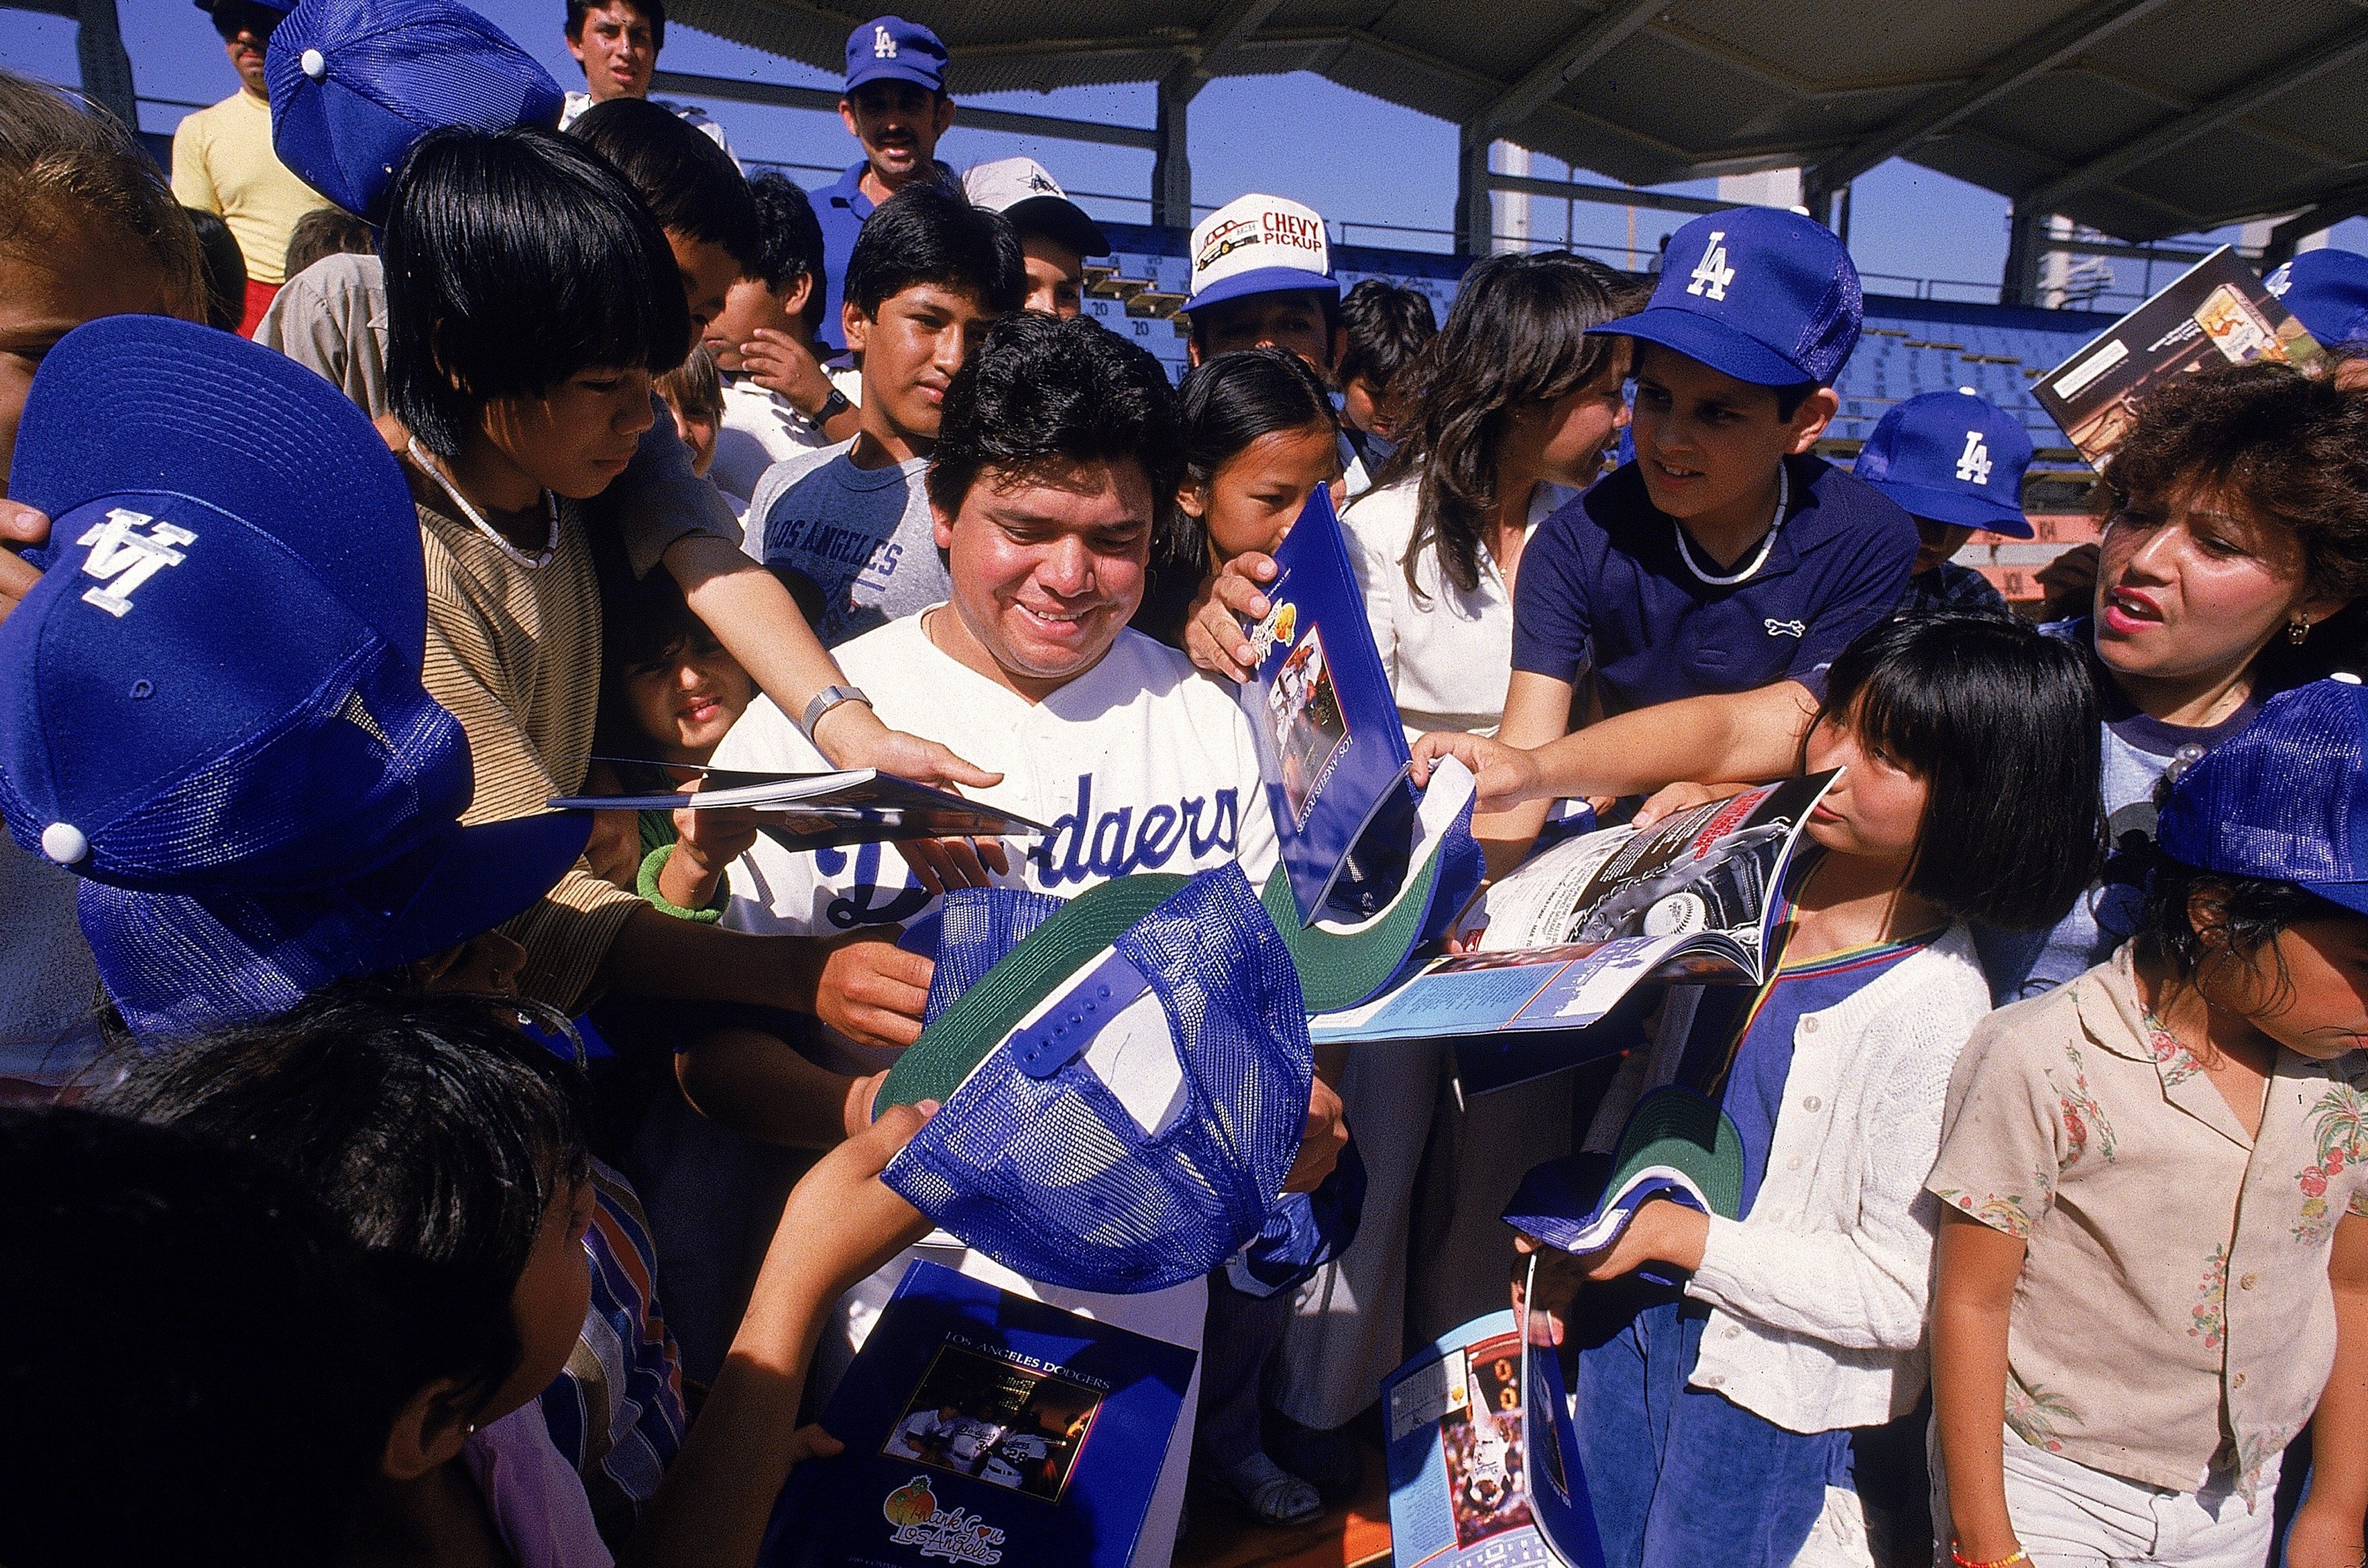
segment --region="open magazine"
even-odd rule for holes
[[[1462,924],[1480,932],[1475,953],[1436,960],[1393,989],[1363,1006],[1317,1016],[1309,1026],[1316,1044],[1581,1030],[1601,1019],[1636,986],[1651,979],[1758,984],[1781,910],[1780,887],[1811,811],[1839,773],[1835,770],[1759,787],[1662,820],[1642,833],[1626,824],[1583,835],[1543,851],[1482,894]]]
[[[2034,394],[2089,462],[2100,468],[2130,427],[2137,400],[2153,385],[2208,366],[2268,359],[2308,366],[2323,358],[2323,350],[2230,246],[2221,246],[2034,383]]]
[[[750,809],[759,813],[759,829],[791,852],[875,842],[1044,833],[1045,826],[1014,813],[868,768],[814,773],[757,773],[632,759],[600,758],[619,774],[625,793],[556,797],[546,802],[553,809],[644,811]],[[694,780],[701,786],[695,792],[679,792]]]
[[[1466,1323],[1417,1354],[1383,1381],[1382,1392],[1394,1562],[1440,1568],[1542,1568],[1558,1562],[1541,1535],[1534,1517],[1524,1434],[1524,1360],[1520,1327],[1510,1311],[1497,1311]]]

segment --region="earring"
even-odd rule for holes
[[[2311,621],[2305,617],[2300,617],[2290,622],[2286,630],[2287,640],[2291,644],[2301,645],[2305,642],[2311,627]]]

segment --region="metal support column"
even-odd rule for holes
[[[140,130],[131,63],[121,39],[115,0],[80,0],[74,12],[77,22],[76,49],[83,92],[88,100],[102,106],[135,133]]]
[[[1455,219],[1455,254],[1484,257],[1492,253],[1494,227],[1490,155],[1492,139],[1483,126],[1469,123],[1459,129],[1458,177]]]
[[[1178,72],[1157,84],[1156,133],[1157,139],[1152,179],[1152,222],[1156,225],[1190,230],[1193,226],[1192,181],[1189,153],[1189,105],[1200,84],[1191,72]]]
[[[2049,214],[2017,204],[2010,212],[2009,244],[2001,278],[2000,303],[2028,306],[2037,303],[2042,259],[2044,248]]]

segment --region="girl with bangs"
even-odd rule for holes
[[[1540,1247],[1531,1339],[1577,1346],[1580,1457],[1610,1568],[1684,1568],[1711,1561],[1753,1568],[1907,1561],[1926,1523],[1922,1473],[1927,1304],[1939,1203],[1922,1189],[1936,1159],[1952,1065],[1989,1004],[1969,924],[2044,928],[2073,902],[2097,857],[2098,701],[2078,651],[2018,622],[1947,615],[1877,624],[1838,657],[1801,758],[1807,770],[1843,769],[1811,815],[1782,889],[1782,919],[1761,987],[1697,987],[1672,993],[1645,1075],[1712,1096],[1737,1133],[1743,1174],[1736,1217],[1716,1217],[1668,1200],[1647,1201],[1608,1248],[1576,1256]]]

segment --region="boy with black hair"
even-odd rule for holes
[[[865,226],[848,264],[841,324],[848,347],[862,356],[859,433],[849,441],[777,464],[760,479],[746,517],[748,550],[773,567],[797,570],[820,586],[828,608],[815,629],[825,646],[944,599],[950,583],[936,547],[922,477],[938,437],[946,390],[990,323],[1019,309],[1027,290],[1019,243],[1008,221],[939,185],[911,186],[888,200]]]
[[[698,106],[649,98],[651,82],[664,41],[666,21],[664,0],[566,0],[564,38],[569,51],[586,74],[586,90],[567,94],[559,129],[571,129],[575,119],[596,105],[621,97],[651,101],[702,132],[738,165],[722,128]]]
[[[1069,319],[1083,313],[1084,258],[1109,254],[1111,245],[1098,223],[1064,192],[1042,164],[1022,155],[975,165],[963,175],[963,189],[973,203],[1003,213],[1012,222],[1020,238],[1030,290],[1024,307]]]
[[[614,165],[666,233],[680,270],[696,333],[723,310],[727,292],[737,278],[760,265],[762,251],[756,207],[745,178],[728,155],[675,115],[645,99],[624,97],[599,104],[577,119],[568,130]]]
[[[64,1568],[203,1559],[268,1568],[299,1568],[336,1560],[401,1397],[387,1339],[404,1326],[369,1279],[347,1235],[297,1184],[245,1151],[221,1148],[185,1134],[78,1108],[0,1108],[0,1403],[11,1415],[0,1436],[0,1560]]]
[[[853,28],[847,39],[845,87],[837,109],[848,132],[858,139],[866,155],[820,195],[815,208],[825,235],[827,286],[821,335],[834,351],[852,348],[844,341],[841,314],[845,279],[858,237],[878,206],[914,184],[959,185],[951,170],[934,155],[937,144],[952,124],[956,109],[942,85],[949,54],[943,42],[928,27],[885,15]]]
[[[1393,389],[1398,376],[1439,331],[1432,303],[1426,294],[1378,278],[1366,278],[1352,286],[1343,297],[1340,309],[1347,343],[1337,370],[1344,432],[1368,472],[1376,472],[1395,447],[1395,430],[1405,411],[1395,399]]]
[[[1004,882],[1065,898],[1133,871],[1196,872],[1236,861],[1257,885],[1278,854],[1252,734],[1229,689],[1194,674],[1183,656],[1129,629],[1156,538],[1170,525],[1184,462],[1171,391],[1155,358],[1091,322],[1022,312],[996,324],[949,388],[927,483],[932,545],[948,562],[948,599],[874,629],[843,646],[842,662],[892,720],[947,737],[1004,767],[1006,780],[980,797],[1053,827],[1012,858]],[[732,868],[727,926],[766,934],[910,929],[939,907],[890,846],[791,855],[763,840]],[[700,1108],[757,1137],[777,1138],[808,1089],[785,1078],[792,1053],[762,1036],[734,1034],[704,1040],[683,1054],[680,1077]],[[964,1272],[1178,1344],[1199,1346],[1207,1293],[1202,1280],[1133,1297],[1049,1290],[951,1242]],[[726,737],[714,760],[729,768],[811,768],[814,756],[775,706],[759,700]],[[1154,1568],[1167,1562],[1179,1512],[1196,1398],[1190,1390],[1133,1562]],[[1292,1186],[1310,1188],[1328,1170],[1342,1138],[1336,1096],[1318,1084]],[[849,1083],[855,1126],[871,1103],[861,1076],[884,1069],[892,1055],[827,1034],[811,1041],[814,1056]],[[856,1344],[895,1283],[894,1266],[851,1291],[844,1310]]]
[[[724,378],[724,408],[711,479],[743,507],[769,465],[856,435],[854,405],[820,365],[816,334],[823,315],[825,256],[822,232],[807,195],[785,176],[768,171],[747,183],[757,211],[759,261],[731,286],[723,311],[707,324],[703,342]]]
[[[1831,385],[1857,343],[1861,312],[1858,275],[1839,238],[1815,221],[1784,210],[1746,208],[1699,218],[1677,233],[1647,309],[1590,330],[1634,340],[1634,460],[1538,525],[1519,560],[1510,683],[1498,736],[1425,735],[1417,758],[1457,754],[1480,775],[1481,803],[1546,796],[1624,796],[1701,777],[1703,761],[1747,735],[1756,779],[1793,771],[1827,666],[1842,647],[1899,604],[1919,544],[1913,517],[1871,485],[1811,455],[1839,402]],[[1566,733],[1585,679],[1602,719],[1577,735]],[[1534,834],[1545,809],[1533,804],[1524,821]]]

